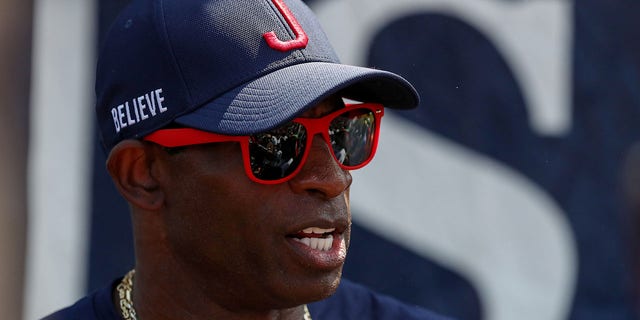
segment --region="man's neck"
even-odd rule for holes
[[[144,273],[137,272],[133,278],[132,295],[131,305],[136,314],[138,319],[152,319],[156,320],[173,319],[184,319],[195,320],[199,319],[262,320],[305,320],[305,311],[308,312],[303,304],[292,308],[269,310],[229,310],[208,299],[200,299],[201,295],[195,294],[184,300],[184,295],[177,295],[175,291],[162,288],[158,282],[145,278]],[[122,315],[121,302],[121,295],[118,291],[119,288],[114,288],[113,297],[117,312]]]

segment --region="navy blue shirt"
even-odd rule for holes
[[[396,320],[445,320],[448,319],[437,315],[419,307],[404,304],[390,297],[374,293],[365,287],[343,279],[336,293],[327,299],[307,305],[314,320]],[[73,305],[48,316],[43,320],[122,320],[112,300],[112,291],[120,280],[118,279],[110,285],[83,298]]]

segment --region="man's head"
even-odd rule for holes
[[[121,14],[110,31],[99,60],[96,89],[98,97],[97,111],[103,144],[109,153],[108,168],[119,191],[132,204],[138,277],[152,277],[186,296],[206,296],[228,310],[287,308],[326,297],[337,288],[348,245],[351,219],[348,200],[351,177],[349,170],[364,166],[374,155],[383,106],[410,109],[418,104],[417,92],[404,79],[392,73],[340,64],[314,16],[300,1],[264,0],[245,1],[227,0],[137,0]],[[367,102],[345,107],[343,98]]]
[[[108,161],[109,170],[119,190],[132,205],[137,247],[147,252],[137,252],[139,264],[149,260],[166,264],[163,269],[188,273],[193,281],[202,284],[202,293],[230,309],[289,307],[324,298],[333,292],[338,284],[349,241],[350,219],[348,200],[351,175],[336,162],[328,144],[319,136],[315,136],[308,156],[298,173],[284,183],[274,184],[257,183],[247,176],[244,168],[241,149],[238,143],[199,144],[183,148],[176,152],[146,141],[128,140],[115,146]],[[306,117],[325,115],[343,107],[334,99],[325,101],[303,114]],[[149,258],[149,254],[158,255],[159,259]]]

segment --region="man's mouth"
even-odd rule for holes
[[[301,226],[301,230],[290,234],[286,237],[291,245],[292,250],[300,259],[305,268],[312,267],[317,269],[330,270],[335,270],[343,265],[346,257],[347,248],[344,233],[346,229],[338,226],[332,228],[330,223],[322,222],[313,227]],[[324,227],[317,227],[321,225]]]
[[[324,251],[328,251],[332,248],[333,244],[335,228],[325,229],[317,227],[309,227],[298,232],[290,236],[294,240],[299,242],[315,250]]]

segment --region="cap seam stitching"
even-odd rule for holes
[[[275,18],[279,20],[281,25],[285,31],[286,31],[289,36],[290,40],[296,39],[295,38],[295,34],[292,29],[291,31],[290,29],[284,18],[279,12],[271,0],[264,0],[268,2],[268,7],[271,8],[271,13]]]
[[[189,100],[189,104],[193,104],[193,98],[190,91],[184,76],[182,68],[176,56],[173,45],[170,39],[168,32],[164,7],[163,0],[158,0],[160,12],[163,37],[167,44],[169,51],[170,55],[177,70],[182,84],[185,90],[185,92]],[[190,108],[184,108],[183,110],[184,112]],[[185,113],[181,112],[179,113]]]

